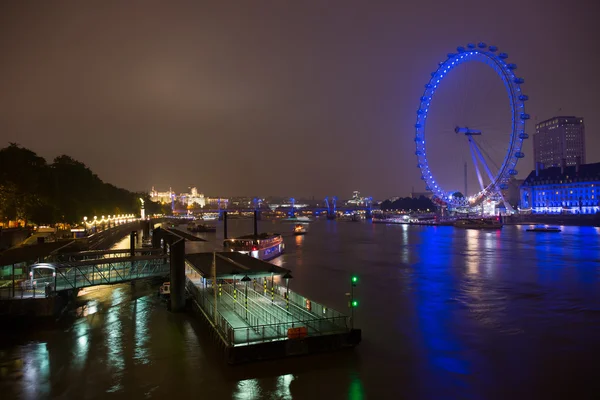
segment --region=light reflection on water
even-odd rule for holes
[[[276,261],[292,271],[291,289],[345,312],[351,270],[361,277],[355,293],[360,302],[355,321],[363,330],[363,343],[353,352],[311,357],[228,368],[204,327],[189,316],[168,313],[152,285],[119,285],[94,291],[83,297],[77,320],[64,327],[46,328],[1,341],[9,346],[0,352],[0,392],[8,398],[102,398],[110,392],[128,398],[171,397],[173,392],[185,397],[250,399],[275,398],[522,398],[524,393],[534,393],[545,398],[556,398],[570,387],[586,388],[596,378],[596,360],[600,357],[599,232],[596,228],[565,228],[560,235],[530,234],[517,227],[506,226],[502,231],[485,232],[439,227],[392,226],[324,221],[313,223],[307,236],[285,236],[287,253]],[[246,233],[252,229],[252,221],[231,221],[232,234]],[[220,231],[213,242],[194,244],[200,250],[219,249]],[[276,231],[270,222],[260,221],[265,230]]]
[[[139,300],[134,300],[131,306],[131,311],[132,315],[135,320],[135,359],[138,364],[148,364],[150,361],[148,357],[149,353],[147,347],[147,343],[149,339],[149,323],[150,311],[149,303],[143,299]]]
[[[110,392],[114,392],[122,389],[121,382],[122,375],[125,365],[123,350],[123,337],[122,319],[124,316],[121,310],[121,303],[124,299],[124,291],[123,287],[117,287],[112,292],[112,305],[109,309],[107,314],[105,328],[106,347],[108,359],[108,364],[113,371],[113,386],[106,391]]]

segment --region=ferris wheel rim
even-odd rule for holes
[[[516,64],[505,62],[509,55],[498,51],[497,47],[480,42],[476,45],[470,42],[466,47],[459,46],[456,53],[448,53],[446,58],[431,75],[420,100],[415,127],[415,139],[416,149],[415,154],[418,160],[417,166],[421,171],[421,179],[425,181],[428,189],[443,203],[456,207],[475,206],[482,202],[491,195],[507,188],[510,177],[518,174],[516,167],[518,160],[524,156],[522,149],[523,141],[529,137],[525,131],[526,121],[531,117],[525,111],[525,103],[529,98],[522,93],[521,86],[524,82],[523,78],[517,77],[513,70],[517,68]],[[453,69],[459,65],[473,61],[483,62],[492,68],[502,80],[509,98],[512,118],[511,123],[512,127],[508,149],[503,161],[494,178],[488,185],[476,194],[467,198],[467,192],[462,198],[453,196],[444,190],[435,181],[428,164],[427,155],[425,147],[427,117],[430,104],[437,88],[445,76]]]

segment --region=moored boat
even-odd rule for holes
[[[294,228],[293,234],[296,235],[303,235],[307,233],[305,226],[301,224],[296,224]]]
[[[226,250],[240,252],[262,260],[266,261],[281,255],[284,251],[285,246],[284,245],[282,235],[277,233],[262,233],[255,235],[247,235],[224,240],[223,245]]]
[[[194,222],[191,222],[187,227],[188,231],[196,233],[207,232],[216,232],[216,226],[212,225],[202,224],[198,224]]]
[[[537,226],[535,227],[526,229],[526,231],[531,232],[546,232],[557,233],[561,232],[561,229],[557,227],[549,227],[541,226]]]
[[[459,228],[472,229],[502,229],[503,225],[499,218],[476,218],[478,219],[472,218],[474,219],[459,219],[454,222],[454,226]]]

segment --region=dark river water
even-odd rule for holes
[[[355,350],[233,367],[224,364],[204,326],[186,314],[171,314],[156,296],[157,282],[103,287],[80,297],[81,307],[58,323],[25,328],[2,325],[0,348],[0,399],[98,399],[191,398],[216,399],[533,399],[600,398],[600,230],[586,227],[565,227],[562,233],[526,233],[524,227],[507,226],[501,231],[488,232],[440,227],[425,227],[325,221],[312,222],[306,237],[290,236],[293,225],[264,221],[260,230],[286,233],[286,254],[273,262],[292,270],[291,288],[341,311],[347,311],[346,294],[352,272],[361,278],[355,294],[360,303],[356,315],[356,325],[363,329],[363,341]],[[251,233],[252,224],[249,220],[230,221],[231,234]],[[211,250],[220,244],[212,236],[212,242],[188,244],[188,250]]]

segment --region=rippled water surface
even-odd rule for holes
[[[357,273],[361,278],[355,294],[360,302],[355,323],[363,329],[363,342],[353,351],[232,367],[225,366],[205,327],[184,314],[171,314],[156,296],[157,281],[100,288],[80,297],[80,306],[72,316],[54,324],[36,325],[35,329],[2,324],[0,350],[0,393],[2,399],[24,398],[35,399],[53,398],[74,399],[121,398],[308,399],[466,398],[481,399],[536,398],[599,398],[600,322],[600,232],[595,228],[565,227],[561,234],[525,232],[525,227],[508,226],[497,232],[458,230],[451,227],[425,227],[325,221],[311,223],[307,236],[290,236],[293,225],[262,222],[262,230],[285,232],[287,253],[273,262],[292,270],[291,288],[340,310],[346,310],[350,273]],[[210,242],[188,244],[188,252],[217,248],[215,235],[205,234]],[[230,234],[250,233],[252,221],[230,221]]]

